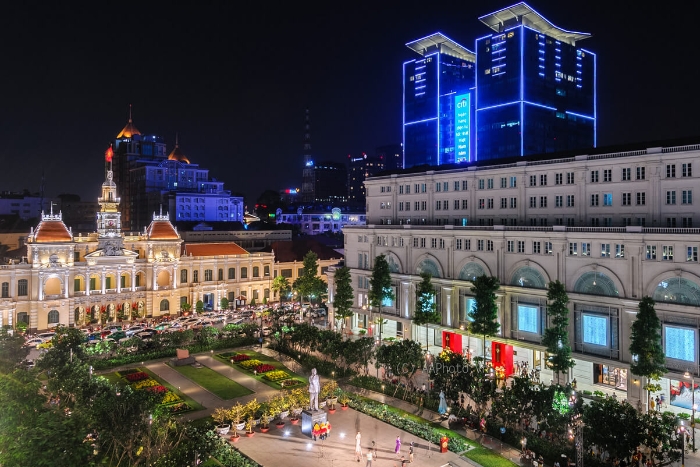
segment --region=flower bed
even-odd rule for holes
[[[264,363],[259,360],[255,359],[252,359],[241,362],[241,367],[246,369],[250,371],[253,371],[257,366],[264,365],[262,364]]]
[[[288,378],[289,375],[284,371],[280,370],[273,370],[275,371],[270,371],[265,374],[264,377],[269,380],[272,381],[277,381],[282,380],[286,378]]]
[[[168,407],[168,410],[173,414],[175,414],[189,411],[191,409],[188,404],[183,402],[183,403],[176,404]]]
[[[255,367],[255,370],[258,374],[270,372],[276,370],[275,367],[269,364],[262,364]]]
[[[238,363],[252,359],[251,358],[251,357],[245,354],[237,354],[233,356],[232,359],[234,363]]]
[[[144,372],[133,372],[135,373],[124,374],[123,376],[128,382],[133,383],[138,381],[145,380],[150,378],[150,375]]]
[[[158,386],[154,386],[146,387],[145,389],[151,392],[159,394],[164,394],[169,391],[168,390],[167,388],[161,385],[156,385]]]
[[[148,379],[146,380],[142,380],[132,384],[133,389],[137,390],[159,385],[159,384],[156,380],[152,379]]]
[[[281,386],[285,388],[296,386],[303,383],[302,382],[302,381],[295,379],[286,379],[280,383]]]
[[[161,400],[161,405],[167,405],[172,404],[177,402],[181,402],[182,399],[176,394],[172,392],[167,392],[163,398],[162,402]],[[187,406],[188,408],[189,410],[189,406]],[[188,404],[183,404],[186,405]]]

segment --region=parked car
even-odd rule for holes
[[[122,331],[122,326],[120,325],[110,325],[106,327],[103,329],[110,332]]]
[[[49,341],[52,339],[55,334],[55,332],[47,332],[45,333],[37,334],[35,337],[43,339],[44,342]]]
[[[127,339],[128,337],[125,331],[118,330],[118,331],[111,332],[110,334],[106,336],[106,339],[112,340],[116,342],[120,342],[123,339]]]
[[[26,341],[23,345],[23,346],[31,348],[35,348],[38,347],[36,346],[45,342],[42,338],[35,337]]]

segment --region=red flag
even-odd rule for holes
[[[106,151],[105,154],[105,158],[106,162],[111,162],[113,157],[113,151],[111,145],[110,146]]]

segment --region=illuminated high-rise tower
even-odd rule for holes
[[[422,57],[405,62],[403,66],[403,143],[404,156],[403,167],[407,168],[422,164],[437,165],[460,162],[470,162],[473,158],[473,143],[472,130],[474,73],[476,57],[474,53],[439,32],[405,44]]]
[[[578,46],[578,41],[588,38],[590,34],[565,30],[554,25],[527,4],[522,2],[478,18],[495,32],[476,40],[476,98],[477,160],[485,160],[593,148],[596,144],[596,55]]]

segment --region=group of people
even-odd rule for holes
[[[529,466],[536,467],[544,467],[544,460],[542,456],[536,456],[536,454],[529,449],[527,449],[523,452],[521,462],[524,466],[529,467]]]
[[[356,438],[355,453],[355,457],[358,463],[362,460],[363,456],[366,458],[366,467],[372,467],[372,461],[377,459],[377,452],[376,443],[372,440],[372,447],[363,454],[361,440],[362,436],[360,431],[357,431]],[[411,441],[408,451],[409,458],[407,459],[402,454],[400,458],[402,467],[414,461],[414,443]],[[400,454],[402,444],[400,435],[396,438],[394,451],[397,458]]]
[[[662,394],[661,398],[658,394],[655,398],[651,398],[650,401],[650,405],[649,403],[650,410],[654,411],[655,410],[660,412],[665,401],[665,399]]]

